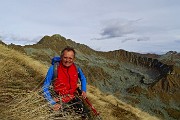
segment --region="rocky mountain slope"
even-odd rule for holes
[[[96,87],[105,94],[112,95],[119,99],[128,104],[152,115],[156,116],[160,119],[179,119],[180,113],[180,101],[179,103],[180,95],[180,67],[180,54],[172,51],[164,55],[146,54],[142,54],[130,52],[124,50],[120,50],[105,52],[96,51],[88,47],[88,46],[76,43],[59,35],[54,35],[52,36],[46,36],[41,39],[38,43],[33,45],[19,46],[11,44],[7,46],[21,52],[39,61],[45,65],[49,67],[51,59],[54,56],[60,55],[61,50],[66,46],[71,46],[75,48],[77,53],[77,57],[76,62],[83,70],[88,80],[88,84]]]

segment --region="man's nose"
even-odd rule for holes
[[[72,61],[72,59],[70,58],[66,58],[66,61]]]

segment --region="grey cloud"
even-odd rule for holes
[[[128,41],[133,41],[131,40],[139,42],[143,41],[147,41],[151,39],[148,37],[136,37],[138,38],[133,37],[129,37],[124,39],[120,42],[124,43]]]
[[[148,37],[141,37],[136,39],[138,40],[136,41],[149,41],[151,39]]]
[[[113,19],[115,20],[111,20],[103,22],[104,27],[103,27],[101,31],[100,36],[99,38],[95,38],[92,40],[100,40],[109,39],[113,38],[127,36],[125,35],[131,34],[135,32],[134,24],[138,21],[141,20],[141,19],[129,21],[122,20],[118,19]]]
[[[124,43],[128,41],[135,40],[137,38],[126,38],[124,39],[120,42]]]
[[[179,40],[175,40],[175,43],[180,43],[180,38]]]

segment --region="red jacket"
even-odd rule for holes
[[[54,83],[54,89],[56,93],[62,96],[62,101],[64,102],[68,102],[72,99],[74,98],[74,94],[76,91],[78,80],[78,72],[76,67],[73,63],[70,67],[67,67],[63,66],[61,62],[60,63],[57,69],[57,78]]]

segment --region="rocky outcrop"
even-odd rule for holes
[[[159,74],[153,83],[145,83],[143,80],[142,78],[141,83],[148,85],[151,85],[152,86],[160,80],[166,78],[167,76],[168,75],[172,73],[173,69],[173,65],[169,65],[162,62],[157,59],[147,57],[144,55],[142,55],[138,53],[130,52],[123,50],[115,50],[117,51],[112,51],[105,53],[101,52],[97,53],[103,56],[108,58],[117,60],[121,62],[122,61],[134,64],[135,65],[145,67],[153,70],[157,70],[159,73]]]

